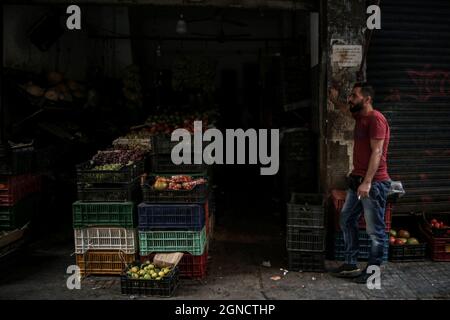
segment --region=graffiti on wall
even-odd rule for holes
[[[425,65],[422,70],[407,70],[406,73],[408,77],[414,84],[414,90],[410,93],[401,93],[398,88],[390,89],[390,94],[383,100],[395,102],[407,99],[415,101],[424,102],[428,101],[433,98],[450,97],[450,70],[432,69],[432,65]]]

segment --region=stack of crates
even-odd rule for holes
[[[171,162],[170,153],[174,144],[168,136],[154,136],[152,140],[152,172],[142,186],[143,196],[143,201],[138,207],[139,242],[141,261],[151,261],[155,253],[184,252],[184,256],[179,264],[180,277],[184,278],[199,279],[204,278],[207,270],[208,254],[208,239],[210,219],[210,213],[208,201],[208,183],[195,186],[192,190],[156,190],[152,187],[157,177],[189,176],[193,179],[203,178],[208,181],[208,175],[204,165],[176,165]]]
[[[287,205],[287,245],[289,269],[294,270],[321,272],[325,271],[325,222],[324,199],[322,195],[318,194],[308,194],[292,193],[291,200]]]
[[[37,212],[39,197],[42,182],[40,176],[34,173],[34,148],[30,146],[12,148],[8,146],[1,145],[0,152],[0,230],[14,230],[22,227],[31,221]]]
[[[281,148],[280,153],[282,164],[280,168],[283,189],[282,192],[283,201],[286,202],[290,200],[291,193],[306,193],[317,188],[317,179],[315,159],[316,150],[314,137],[310,129],[306,128],[290,128],[282,132]]]
[[[342,190],[332,190],[331,195],[331,200],[332,208],[331,212],[334,223],[334,259],[340,261],[345,259],[344,251],[345,251],[343,235],[339,225],[340,214],[344,204],[346,196],[346,192]],[[365,261],[368,259],[371,245],[371,241],[366,231],[366,226],[363,211],[358,223],[359,227],[358,237],[359,241],[359,251],[358,260]],[[388,260],[389,246],[389,232],[391,228],[392,207],[392,203],[387,203],[385,214],[386,234],[385,236],[383,262]]]
[[[140,201],[140,178],[144,170],[144,160],[125,166],[117,171],[95,171],[90,163],[83,163],[77,167],[77,177],[78,199],[73,205],[73,222],[75,243],[76,263],[80,267],[82,275],[120,275],[127,264],[135,261],[138,250],[136,222],[136,206]]]

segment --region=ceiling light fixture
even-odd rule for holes
[[[176,28],[176,33],[179,34],[186,34],[187,32],[187,25],[185,20],[184,19],[183,14],[180,14],[180,18],[177,23]]]

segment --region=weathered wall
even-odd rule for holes
[[[364,0],[345,0],[339,1],[327,0],[327,17],[328,33],[327,42],[327,82],[328,88],[335,86],[340,87],[340,99],[345,100],[351,88],[356,81],[356,74],[360,67],[341,67],[331,59],[333,44],[356,45],[364,45],[364,33],[366,26],[366,18],[365,13],[366,9]],[[335,110],[334,105],[328,102],[325,114],[325,125],[327,154],[326,159],[327,164],[326,183],[328,189],[335,188],[345,188],[345,177],[352,168],[353,133],[354,121],[351,117],[343,115],[339,110]]]

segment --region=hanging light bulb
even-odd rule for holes
[[[187,25],[185,20],[184,19],[183,14],[180,14],[180,18],[177,23],[176,28],[176,33],[179,34],[186,34],[187,32]]]
[[[161,57],[162,53],[161,55],[161,45],[162,44],[158,43],[156,51],[156,55],[159,57]]]

